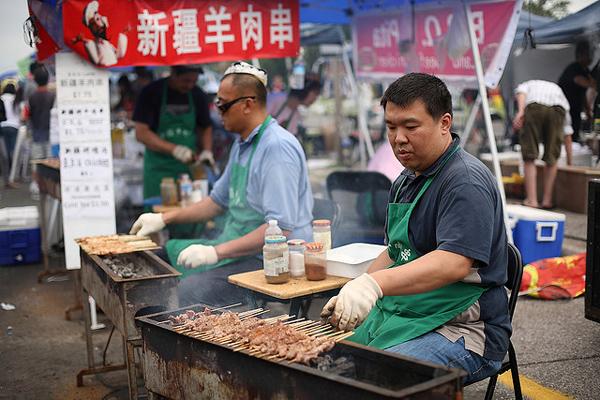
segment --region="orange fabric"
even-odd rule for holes
[[[548,300],[574,298],[584,293],[585,289],[586,253],[582,253],[576,255],[544,259],[525,265],[520,291],[534,297]]]

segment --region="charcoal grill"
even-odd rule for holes
[[[247,351],[236,351],[225,345],[180,334],[168,321],[168,316],[176,314],[168,311],[137,318],[141,326],[143,347],[142,361],[149,398],[188,399],[375,399],[462,399],[462,371],[443,367],[419,361],[345,341],[338,342],[333,349],[324,355],[336,360],[342,357],[352,361],[351,374],[346,370],[343,374],[334,370],[322,370],[312,366],[253,356]],[[197,312],[202,308],[192,307]]]
[[[77,374],[77,386],[83,386],[83,375],[93,374],[126,368],[128,372],[129,394],[132,399],[137,398],[137,389],[135,359],[135,347],[141,345],[141,333],[135,324],[135,317],[140,314],[145,314],[177,307],[177,285],[181,274],[150,251],[139,252],[110,256],[114,259],[123,259],[123,263],[132,262],[142,265],[153,273],[145,277],[122,278],[110,269],[100,256],[88,254],[81,249],[81,272],[82,302],[84,306],[85,328],[87,349],[88,367]],[[124,352],[124,365],[116,366],[96,366],[94,359],[88,296],[92,296],[116,329],[122,337]]]

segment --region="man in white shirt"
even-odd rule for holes
[[[563,137],[567,156],[567,166],[572,164],[572,137],[573,131],[569,111],[569,103],[560,87],[556,83],[540,80],[530,80],[519,85],[515,91],[519,110],[513,120],[513,128],[518,131],[524,163],[524,167],[526,198],[523,204],[532,207],[550,209],[554,207],[552,199],[553,195],[553,189],[557,171],[557,161],[560,156]],[[539,155],[539,142],[544,144],[544,154],[542,159],[545,163],[544,172],[544,190],[542,204],[538,204],[535,161]]]

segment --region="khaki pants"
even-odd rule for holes
[[[544,153],[542,160],[550,165],[554,165],[560,156],[563,137],[565,110],[559,106],[547,106],[535,103],[531,103],[525,108],[524,123],[519,135],[522,155],[525,161],[531,161],[537,159],[539,155],[539,143],[541,142],[544,146]]]

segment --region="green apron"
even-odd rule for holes
[[[159,122],[157,132],[160,138],[175,144],[185,146],[195,151],[197,144],[197,136],[195,131],[196,123],[195,107],[191,92],[188,95],[189,111],[184,114],[175,115],[167,111],[167,82],[165,82],[162,95]],[[169,154],[157,152],[146,148],[144,155],[144,179],[143,194],[145,199],[160,196],[160,185],[163,177],[173,177],[176,182],[180,175],[186,173],[191,175],[190,168]],[[179,224],[168,227],[170,237],[174,238],[185,237],[191,237],[202,232],[205,224]],[[152,210],[147,208],[147,212]]]
[[[348,340],[382,349],[389,348],[427,333],[437,328],[466,310],[475,303],[486,289],[473,285],[461,282],[456,282],[429,292],[419,294],[400,296],[385,296],[378,300],[363,324],[356,329],[354,335]],[[401,184],[396,194],[395,202],[388,205],[388,254],[394,262],[389,268],[398,268],[414,260],[420,256],[410,242],[408,225],[411,215],[417,203],[431,184],[437,174],[429,177],[412,203],[397,203],[398,194],[406,180]],[[458,145],[442,164],[440,171],[458,149]]]
[[[231,172],[229,186],[229,206],[223,231],[215,240],[198,239],[186,240],[169,240],[166,244],[166,249],[169,259],[176,269],[182,273],[182,279],[191,274],[210,270],[230,263],[239,260],[240,258],[223,259],[215,264],[200,266],[191,270],[176,264],[179,253],[189,246],[194,244],[215,245],[239,238],[251,232],[265,223],[263,214],[257,212],[248,204],[246,195],[250,166],[259,141],[271,119],[269,115],[261,125],[257,134],[253,141],[250,155],[245,167],[240,164],[238,155],[238,160],[233,162]]]
[[[191,92],[188,95],[189,112],[183,114],[175,115],[168,112],[166,108],[167,98],[167,82],[165,82],[161,102],[161,106],[157,134],[162,139],[177,145],[183,145],[195,151],[197,144],[197,136],[195,131],[196,123],[196,118],[195,107]],[[171,155],[154,151],[146,148],[144,155],[143,190],[144,199],[160,196],[160,185],[163,177],[171,177],[177,180],[180,174],[186,173],[190,174],[190,169],[188,165],[182,163]]]

